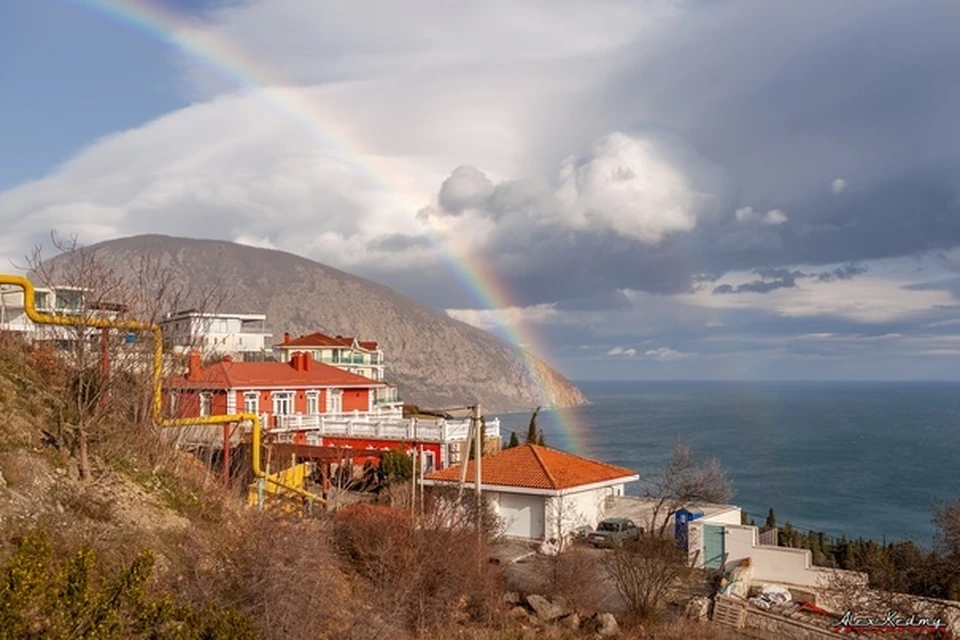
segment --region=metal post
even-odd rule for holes
[[[231,431],[230,424],[224,422],[223,429],[223,444],[222,467],[224,487],[229,490],[230,482],[230,449]]]
[[[258,509],[262,510],[264,507],[264,479],[265,478],[261,477],[257,479],[257,503]]]
[[[478,563],[482,564],[480,550],[482,549],[483,531],[482,525],[483,513],[482,484],[482,475],[481,470],[483,450],[483,428],[481,422],[481,409],[479,401],[473,408],[473,417],[472,421],[475,425],[476,441],[475,474],[476,507],[477,549],[477,553]]]

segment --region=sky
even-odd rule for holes
[[[11,269],[53,230],[88,243],[144,232],[221,239],[293,252],[382,283],[468,323],[510,337],[503,322],[518,323],[538,339],[538,354],[573,379],[960,379],[960,127],[960,83],[955,82],[960,5],[950,0],[915,3],[887,0],[808,0],[800,4],[749,0],[487,0],[482,3],[295,0],[31,0],[0,3],[0,260]],[[509,294],[506,308],[490,309],[451,267],[450,253],[482,262]],[[160,32],[121,17],[138,6],[167,16],[168,28]]]

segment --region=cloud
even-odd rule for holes
[[[763,225],[772,226],[778,226],[784,224],[788,221],[788,216],[782,211],[778,209],[772,209],[763,214],[757,211],[751,206],[738,208],[735,212],[735,216],[738,221],[743,223],[750,222],[758,222]]]
[[[646,351],[644,355],[648,358],[663,362],[670,362],[684,359],[696,356],[698,354],[692,353],[685,353],[664,347],[659,348]]]
[[[846,180],[842,178],[835,178],[831,183],[831,189],[834,194],[840,194],[844,192],[847,188],[848,184]]]
[[[634,357],[637,353],[636,349],[630,348],[625,349],[619,346],[615,346],[606,352],[606,355],[611,356],[615,356]]]
[[[807,277],[807,274],[800,271],[791,271],[787,269],[776,269],[766,268],[754,270],[754,274],[761,275],[761,279],[741,284],[734,287],[729,284],[722,284],[713,289],[713,294],[758,293],[767,293],[779,289],[796,287],[797,278]]]
[[[863,274],[867,272],[867,267],[860,265],[848,264],[829,271],[818,274],[817,280],[821,282],[830,282],[836,280],[846,280],[858,275]]]

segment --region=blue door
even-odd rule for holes
[[[703,534],[703,568],[717,569],[721,568],[725,551],[724,544],[724,527],[721,525],[716,525],[704,524],[702,528]]]

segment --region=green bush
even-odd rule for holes
[[[46,531],[37,528],[20,539],[16,550],[0,568],[0,639],[41,638],[53,640],[67,639],[174,638],[181,639],[256,638],[249,621],[233,611],[178,603],[169,592],[153,592],[148,585],[154,565],[153,552],[145,550],[113,575],[105,575],[95,553],[88,548],[79,548],[64,559],[57,559]]]

